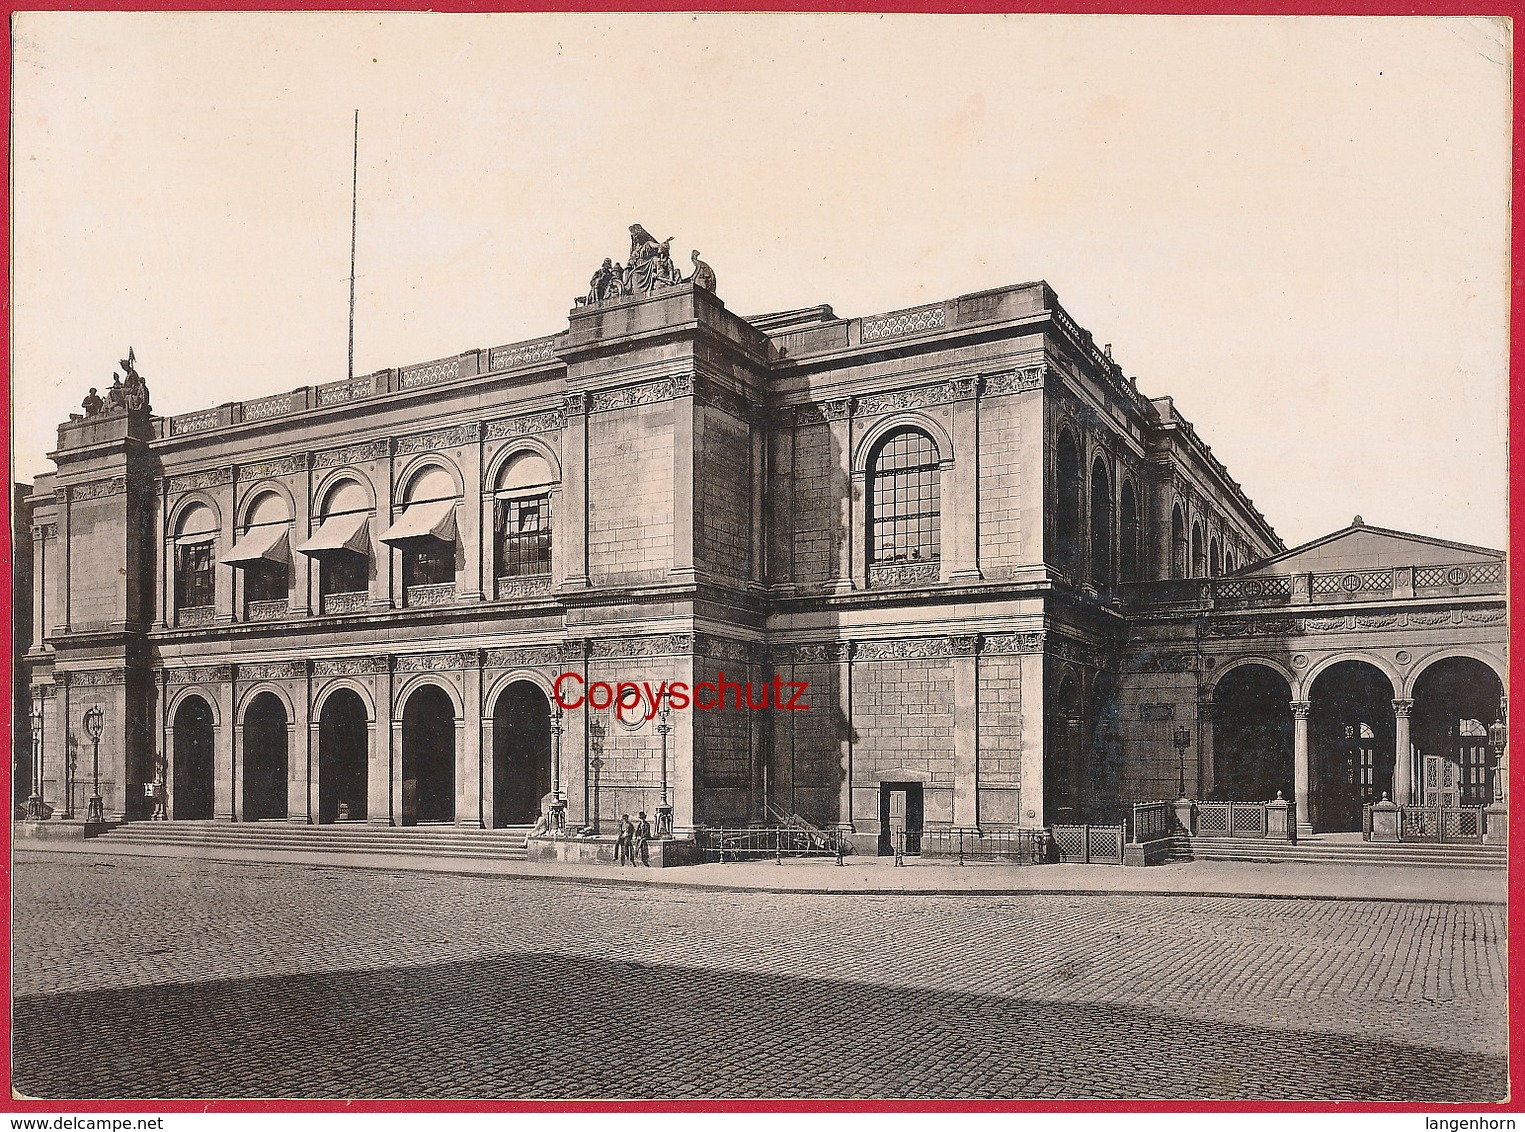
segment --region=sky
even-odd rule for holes
[[[1506,536],[1509,29],[1487,19],[1032,16],[221,14],[25,13],[15,15],[12,160],[14,476],[25,481],[48,469],[58,424],[133,346],[157,413],[174,414],[346,376],[353,114],[359,109],[356,373],[557,333],[602,257],[623,258],[632,222],[711,263],[725,304],[742,316],[826,303],[848,318],[1040,278],[1150,396],[1170,395],[1290,546],[1352,520],[1503,548]]]

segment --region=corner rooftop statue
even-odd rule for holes
[[[694,273],[685,279],[671,259],[670,248],[673,237],[659,243],[640,223],[630,225],[631,245],[627,264],[623,266],[606,257],[591,279],[588,293],[574,300],[577,306],[588,306],[649,293],[665,288],[690,283],[714,291],[716,280],[714,271],[700,259],[698,249],[691,251]]]

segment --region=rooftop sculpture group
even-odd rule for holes
[[[575,299],[577,306],[591,306],[624,298],[648,294],[661,289],[689,283],[714,292],[716,279],[714,271],[700,259],[698,250],[692,251],[693,273],[685,279],[671,259],[670,248],[673,238],[659,242],[639,223],[630,226],[631,245],[627,263],[623,266],[607,257],[591,278],[588,293]]]
[[[130,346],[127,358],[119,363],[126,376],[125,381],[121,375],[113,371],[112,382],[104,399],[98,395],[96,387],[91,387],[81,404],[86,416],[95,416],[124,409],[134,412],[145,412],[150,410],[149,393],[146,382],[136,370],[134,350]]]

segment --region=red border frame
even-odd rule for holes
[[[1525,979],[1525,875],[1511,867],[1507,921],[1510,940],[1523,942],[1509,950],[1510,1101],[1474,1106],[1365,1102],[1157,1101],[920,1101],[904,1100],[512,1101],[283,1100],[91,1101],[12,1100],[1,1111],[24,1115],[50,1113],[571,1113],[987,1113],[1252,1112],[1485,1114],[1490,1116],[1525,1111],[1515,1038],[1525,1031],[1513,1006]],[[370,0],[357,10],[399,12],[726,12],[1010,14],[1059,14],[1504,17],[1518,29],[1525,0],[1512,0],[1487,7],[1461,0],[1329,0],[1324,5],[1302,0],[1059,0],[1045,4],[955,0],[840,0],[826,7],[797,0],[572,0],[556,4],[508,0],[444,0],[426,7],[403,0]],[[1525,513],[1525,454],[1514,402],[1525,393],[1525,314],[1519,302],[1525,259],[1525,136],[1525,69],[1518,46],[1511,39],[1514,128],[1510,228],[1510,552],[1517,520]],[[26,5],[0,0],[6,65],[0,83],[0,121],[9,178],[11,165],[12,14],[19,11],[335,11],[343,7],[320,0],[299,0],[281,5],[245,0],[122,3],[111,0]],[[11,468],[11,265],[10,208],[0,220],[7,254],[0,266],[4,384],[0,405],[6,427],[0,431],[0,458]],[[0,632],[10,637],[14,541],[10,522],[0,537]],[[8,1008],[0,1017],[8,1092],[10,1084],[10,917],[0,940],[0,992]],[[11,749],[13,678],[0,683],[0,749]],[[11,826],[6,822],[0,837],[5,852],[0,864],[8,905],[11,889]],[[1510,554],[1510,592],[1525,586],[1525,555]],[[1513,867],[1525,836],[1517,820],[1510,832],[1509,857]],[[0,759],[0,793],[11,798],[12,763]],[[1525,761],[1511,762],[1511,794],[1525,783]],[[1516,647],[1508,676],[1525,675],[1525,659]],[[1511,618],[1510,645],[1519,645],[1521,636]]]

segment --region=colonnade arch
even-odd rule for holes
[[[367,818],[367,774],[370,740],[370,716],[366,703],[358,691],[347,687],[337,687],[322,699],[318,717],[318,820],[320,824],[344,820],[362,821]]]
[[[1295,777],[1291,683],[1283,672],[1260,660],[1241,662],[1222,674],[1213,688],[1211,709],[1213,729],[1213,796],[1224,799],[1267,800],[1280,791],[1284,797],[1293,798]]]
[[[496,697],[492,711],[493,809],[493,827],[533,824],[540,815],[542,798],[552,790],[551,708],[547,695],[537,682],[521,678],[508,683]]]
[[[177,820],[207,820],[212,818],[215,792],[215,716],[211,704],[199,695],[190,693],[173,706],[171,783],[172,817]]]
[[[431,683],[419,683],[405,695],[402,712],[402,824],[406,826],[423,823],[452,822],[455,818],[455,772],[458,711],[453,697],[442,685]]]
[[[289,716],[286,705],[272,690],[257,693],[248,699],[242,717],[244,766],[243,771],[243,813],[246,821],[287,818],[287,785],[289,773]]]

